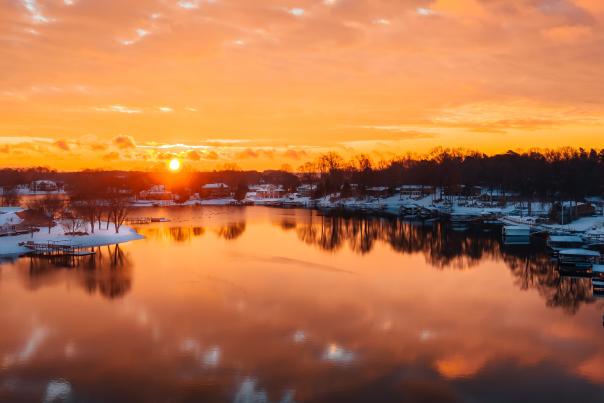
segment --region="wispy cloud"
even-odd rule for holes
[[[143,109],[116,104],[117,105],[111,105],[107,107],[99,107],[93,108],[97,111],[102,112],[112,112],[128,114],[139,114],[143,112]]]
[[[36,23],[47,23],[51,21],[51,19],[45,16],[42,12],[36,0],[21,0],[23,5],[30,14],[32,19]]]

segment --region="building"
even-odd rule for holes
[[[259,199],[275,199],[284,197],[287,193],[283,187],[271,184],[263,184],[259,185],[253,185],[249,187],[250,192],[255,193],[255,197]]]
[[[174,196],[172,192],[167,190],[165,185],[158,184],[160,185],[153,185],[149,190],[143,191],[139,193],[139,199],[144,200],[173,200]]]
[[[297,194],[301,197],[309,197],[309,198],[313,196],[317,189],[317,185],[315,184],[304,184],[299,186],[296,190]]]
[[[497,203],[508,202],[516,200],[518,198],[518,194],[514,192],[507,191],[503,191],[500,189],[489,189],[483,188],[478,198],[481,202]]]
[[[63,190],[63,184],[61,183],[49,180],[37,180],[31,182],[29,186],[30,191],[35,192],[57,192]]]
[[[231,197],[232,193],[228,185],[223,183],[209,183],[211,184],[206,184],[202,186],[198,196],[202,199],[218,199]]]
[[[386,186],[377,186],[375,187],[369,187],[365,189],[365,191],[368,196],[377,197],[386,197],[390,196],[390,192],[388,187]]]
[[[429,195],[433,192],[433,188],[431,186],[415,185],[403,185],[398,188],[399,193],[401,198],[410,198],[417,199],[422,198]]]

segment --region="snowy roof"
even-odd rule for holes
[[[426,189],[426,190],[432,186],[424,185],[402,185],[396,188],[399,190],[415,190]]]
[[[552,235],[549,237],[549,241],[554,242],[579,243],[584,242],[582,238],[578,236],[560,235]]]
[[[283,190],[283,188],[281,185],[265,184],[258,184],[260,185],[255,185],[249,186],[249,189],[261,191],[278,190]]]
[[[201,187],[203,189],[215,189],[224,188],[228,188],[228,185],[227,185],[223,183],[209,183],[211,184],[206,184]]]
[[[372,191],[384,191],[388,190],[388,187],[382,186],[379,186],[375,187],[370,187],[365,190]]]
[[[595,273],[604,273],[604,265],[593,265],[592,267],[592,271]]]
[[[580,256],[594,256],[599,257],[600,253],[596,251],[585,249],[566,249],[559,252],[560,255],[565,255],[571,256],[575,255]]]

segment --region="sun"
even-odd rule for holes
[[[171,160],[170,159],[169,166],[168,164],[170,171],[174,172],[179,171],[181,167],[181,163],[179,159],[175,158]]]

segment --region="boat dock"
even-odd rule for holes
[[[88,256],[93,255],[96,253],[88,247],[70,244],[63,241],[50,241],[46,243],[38,243],[30,241],[19,244],[31,250],[32,255],[49,257],[62,256],[70,256],[74,257],[81,256]]]
[[[29,234],[39,231],[39,228],[29,226],[15,225],[8,225],[4,226],[0,226],[0,237],[11,236],[15,236]]]
[[[143,225],[152,223],[163,222],[169,222],[169,219],[162,217],[130,217],[125,220],[125,224],[132,225]]]

